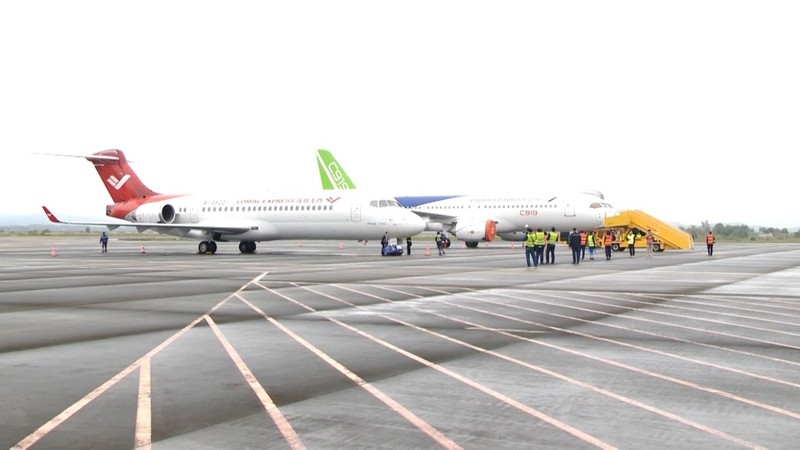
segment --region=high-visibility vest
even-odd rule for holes
[[[627,237],[627,241],[629,245],[633,245],[635,241],[635,235],[634,233],[630,233]]]
[[[707,244],[714,244],[715,240],[715,238],[713,234],[708,234],[707,237]]]
[[[547,237],[547,240],[549,244],[556,244],[558,237],[558,233],[555,231],[550,231]]]
[[[581,246],[585,246],[587,243],[587,233],[583,232],[581,232],[580,235],[580,244]]]
[[[587,237],[587,245],[590,247],[595,247],[595,243],[594,236],[593,234],[588,234]]]
[[[525,245],[527,247],[533,247],[535,244],[534,240],[535,236],[533,232],[530,232],[526,234],[526,238]]]
[[[535,245],[544,245],[546,241],[545,240],[545,235],[543,231],[538,231],[535,233],[535,237],[534,241]]]
[[[611,246],[613,241],[612,235],[609,233],[608,233],[604,235],[604,246]]]

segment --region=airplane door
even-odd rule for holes
[[[198,210],[196,208],[192,207],[190,210],[190,219],[192,223],[197,223],[199,220],[198,214]]]
[[[354,222],[360,222],[361,220],[361,208],[360,204],[354,204],[351,208],[351,221]]]
[[[570,203],[566,203],[565,206],[565,214],[564,212],[565,217],[574,217],[576,214],[574,205]]]

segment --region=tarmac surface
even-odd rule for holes
[[[0,238],[0,448],[75,449],[454,448],[491,449],[549,448],[700,449],[759,448],[787,449],[800,447],[800,244],[717,244],[711,258],[702,244],[685,251],[668,251],[654,255],[615,253],[609,262],[602,254],[573,266],[567,247],[559,244],[556,264],[526,270],[522,247],[501,241],[470,250],[455,244],[444,256],[426,255],[427,242],[416,241],[411,256],[380,257],[379,242],[261,242],[256,254],[240,255],[236,243],[222,243],[217,255],[196,255],[196,241],[121,241],[112,234],[108,253],[101,253],[96,238]]]

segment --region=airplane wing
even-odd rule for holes
[[[112,230],[121,227],[134,227],[140,232],[150,229],[162,233],[168,233],[172,231],[183,234],[188,234],[189,231],[195,230],[220,233],[221,234],[237,234],[244,233],[252,228],[249,226],[226,224],[209,224],[211,223],[193,224],[158,223],[148,222],[129,222],[118,219],[114,221],[80,222],[64,221],[57,218],[46,206],[42,206],[46,215],[51,222],[60,224],[71,225],[105,226]]]

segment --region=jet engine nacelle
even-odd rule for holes
[[[426,222],[425,224],[426,226],[425,231],[443,231],[444,228],[442,224],[437,222]]]
[[[455,235],[459,240],[468,241],[493,241],[496,236],[496,223],[492,220],[488,220],[484,222],[475,221],[469,222],[459,222],[455,230]]]
[[[173,223],[176,216],[175,209],[172,205],[167,203],[157,202],[158,203],[144,204],[136,209],[133,214],[133,220],[136,222],[163,223]]]
[[[526,241],[526,233],[523,231],[513,231],[515,232],[498,233],[498,236],[502,239],[506,241]]]

